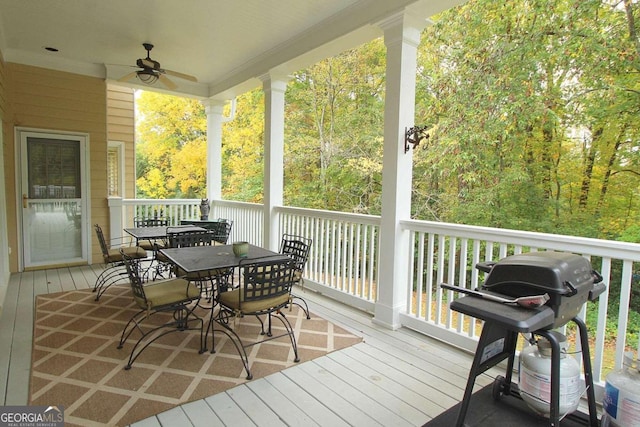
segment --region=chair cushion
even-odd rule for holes
[[[131,247],[126,247],[114,249],[109,249],[108,256],[105,262],[111,263],[118,262],[122,261],[122,255],[120,252],[121,248],[125,254],[130,257],[136,259],[142,259],[147,257],[147,252],[142,248],[138,246],[129,246]]]
[[[142,298],[135,297],[136,303],[142,308],[148,308],[153,309],[159,307],[174,304],[186,300],[198,298],[200,295],[200,290],[195,285],[190,283],[186,280],[178,278],[167,279],[150,282],[144,286],[144,290],[148,305],[148,307]]]
[[[235,310],[240,310],[243,314],[258,312],[281,306],[285,304],[289,301],[289,293],[266,299],[246,302],[241,302],[239,298],[243,298],[242,293],[241,295],[242,289],[239,288],[234,290],[220,293],[219,302],[225,306]]]
[[[152,251],[155,249],[155,245],[153,241],[149,240],[141,240],[138,242],[138,246],[146,250],[147,251]]]
[[[171,261],[161,252],[157,252],[156,255],[156,260],[160,262],[166,263],[170,263]]]

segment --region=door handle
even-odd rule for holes
[[[23,208],[27,209],[27,202],[28,198],[26,194],[23,194],[22,197],[23,204]]]

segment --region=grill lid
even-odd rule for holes
[[[477,268],[488,273],[482,288],[491,291],[510,296],[516,297],[546,293],[569,297],[588,291],[592,291],[595,283],[600,282],[602,278],[592,268],[589,260],[581,256],[568,253],[554,252],[532,252],[506,257],[495,263],[479,263]]]

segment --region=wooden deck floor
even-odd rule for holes
[[[252,381],[206,399],[189,403],[135,424],[139,426],[373,426],[420,426],[461,400],[472,359],[471,355],[407,329],[392,331],[375,325],[369,315],[307,290],[304,295],[312,311],[364,338],[362,343],[298,365],[267,377]],[[38,294],[91,287],[99,270],[99,266],[52,269],[12,275],[0,318],[0,405],[25,405],[27,401],[32,338],[34,297]],[[475,388],[491,383],[497,371],[479,376]]]

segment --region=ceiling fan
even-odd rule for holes
[[[153,44],[147,43],[143,43],[143,46],[147,52],[146,58],[137,59],[136,66],[141,69],[130,73],[117,80],[120,81],[126,81],[137,76],[143,83],[152,84],[159,79],[168,89],[176,89],[178,86],[165,75],[169,75],[194,82],[197,82],[197,78],[187,74],[161,68],[160,63],[150,58],[150,51],[154,48]]]

